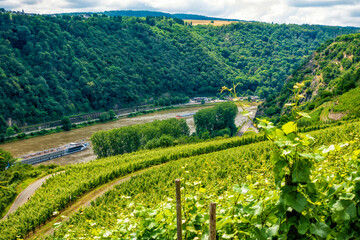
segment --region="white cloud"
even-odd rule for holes
[[[174,13],[188,13],[204,15],[216,17],[233,18],[244,20],[249,20],[280,23],[315,24],[346,26],[360,26],[359,22],[360,14],[360,0],[195,0],[104,0],[100,1],[96,0],[0,0],[0,6],[8,10],[20,10],[24,9],[26,12],[43,13],[78,12],[116,10],[153,10]]]

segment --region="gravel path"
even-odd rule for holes
[[[257,133],[259,133],[259,130],[253,126],[253,122],[249,120],[247,120],[247,121],[238,132],[236,135],[237,136],[243,136],[244,134],[248,129],[249,128],[253,128],[253,130]]]
[[[164,164],[153,166],[139,171],[126,176],[115,179],[112,181],[100,186],[97,188],[89,192],[84,195],[70,206],[62,211],[57,216],[50,220],[44,225],[39,228],[34,232],[30,233],[25,239],[41,239],[47,235],[51,235],[54,231],[54,224],[67,221],[71,216],[73,214],[77,212],[81,208],[88,207],[92,204],[90,203],[95,200],[111,189],[116,185],[123,183],[131,179],[131,177],[138,175],[150,169],[162,166],[167,163]]]
[[[17,196],[17,197],[7,213],[2,219],[2,220],[6,218],[9,214],[17,210],[17,208],[18,208],[28,201],[29,199],[34,193],[37,189],[41,187],[44,182],[49,178],[57,174],[61,173],[63,172],[59,172],[57,173],[51,174],[44,177],[38,180],[31,184]]]
[[[255,126],[254,128],[252,120],[254,119],[254,118],[256,114],[257,110],[257,106],[253,107],[252,105],[252,107],[245,109],[251,112],[250,117],[251,121],[248,119],[246,119],[246,122],[241,128],[236,135],[236,136],[240,136],[240,137],[244,135],[244,133],[249,129],[247,128],[251,128],[257,133],[259,133],[259,131]]]

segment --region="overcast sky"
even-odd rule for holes
[[[0,7],[10,10],[25,10],[25,12],[40,13],[50,13],[94,11],[119,10],[147,10],[162,11],[172,13],[186,13],[197,14],[216,17],[233,18],[243,20],[250,20],[279,23],[314,24],[348,26],[355,26],[360,27],[360,0],[260,0],[0,0]]]

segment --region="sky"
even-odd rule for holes
[[[144,10],[161,11],[171,13],[186,13],[225,18],[232,18],[242,20],[281,23],[310,24],[315,24],[341,26],[353,26],[360,27],[360,0],[99,0],[0,0],[0,8],[4,8],[7,10],[15,10],[42,14],[72,12],[97,12],[113,10]]]

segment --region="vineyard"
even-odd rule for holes
[[[0,239],[14,239],[25,236],[29,231],[33,230],[38,226],[44,223],[49,219],[57,212],[65,208],[70,202],[75,200],[85,193],[101,185],[114,179],[151,166],[186,157],[194,156],[239,146],[253,142],[265,140],[264,136],[257,137],[235,138],[224,139],[196,144],[179,146],[152,151],[142,151],[106,158],[88,163],[69,166],[65,168],[64,173],[51,178],[31,197],[29,201],[18,209],[15,213],[10,215],[6,220],[0,222]]]
[[[159,168],[149,170],[125,183],[117,186],[115,190],[110,191],[93,203],[91,207],[81,210],[55,232],[54,236],[48,238],[87,239],[99,238],[150,239],[173,239],[176,235],[176,216],[174,196],[174,178],[182,179],[182,191],[185,204],[184,209],[184,227],[185,239],[207,238],[208,206],[209,202],[217,202],[218,206],[217,215],[217,234],[225,239],[262,238],[272,237],[279,230],[278,217],[270,206],[274,206],[279,198],[279,194],[275,187],[272,171],[273,165],[271,161],[272,153],[272,144],[268,142],[260,142],[244,146],[218,151],[211,151],[207,154],[200,155],[194,154],[190,157],[171,162]],[[321,183],[325,181],[323,201],[332,201],[327,195],[342,194],[347,208],[342,210],[349,213],[348,218],[354,219],[353,208],[346,196],[350,196],[350,190],[355,186],[347,186],[349,178],[355,178],[353,171],[357,169],[357,164],[346,160],[343,153],[339,153],[318,164],[313,172],[315,177],[319,178]],[[310,133],[317,139],[311,148],[316,149],[323,145],[328,145],[332,143],[357,142],[359,138],[360,122],[353,123]],[[319,215],[319,221],[304,226],[304,233],[308,230],[314,235],[324,236],[325,232],[330,230],[321,224],[321,219],[330,216],[331,209],[315,209]],[[339,215],[342,225],[346,224],[346,216]],[[321,206],[321,202],[313,205]],[[339,231],[338,227],[333,231]],[[317,230],[323,228],[322,232]]]
[[[353,116],[359,117],[360,113],[359,100],[360,102],[360,87],[358,87],[356,88],[351,90],[340,96],[338,102],[339,100],[338,106],[337,104],[334,108],[334,111],[341,112],[349,112],[350,117],[355,117]]]
[[[272,172],[273,165],[270,160],[272,156],[272,143],[264,141],[264,135],[258,137],[234,138],[216,140],[198,144],[180,146],[152,151],[148,150],[101,159],[88,163],[66,167],[64,173],[49,179],[28,201],[6,220],[0,222],[0,239],[14,239],[23,237],[29,232],[45,222],[88,191],[113,179],[154,165],[169,162],[165,165],[147,171],[118,186],[93,203],[93,206],[80,211],[56,231],[54,237],[76,239],[83,238],[110,237],[152,239],[172,239],[176,233],[174,194],[174,178],[182,179],[183,195],[185,203],[184,209],[186,226],[184,230],[186,238],[206,237],[208,216],[207,209],[210,200],[218,203],[218,234],[224,238],[234,238],[234,236],[251,237],[258,231],[272,232],[268,228],[275,227],[273,221],[262,230],[258,229],[260,223],[276,217],[271,215],[272,210],[265,207],[277,201],[278,197]],[[312,147],[313,149],[336,142],[347,142],[359,139],[360,122],[343,125],[309,133],[317,139]],[[318,173],[335,174],[342,180],[348,175],[338,173],[341,168],[352,172],[353,167],[345,168],[346,163],[340,163],[323,162]]]

